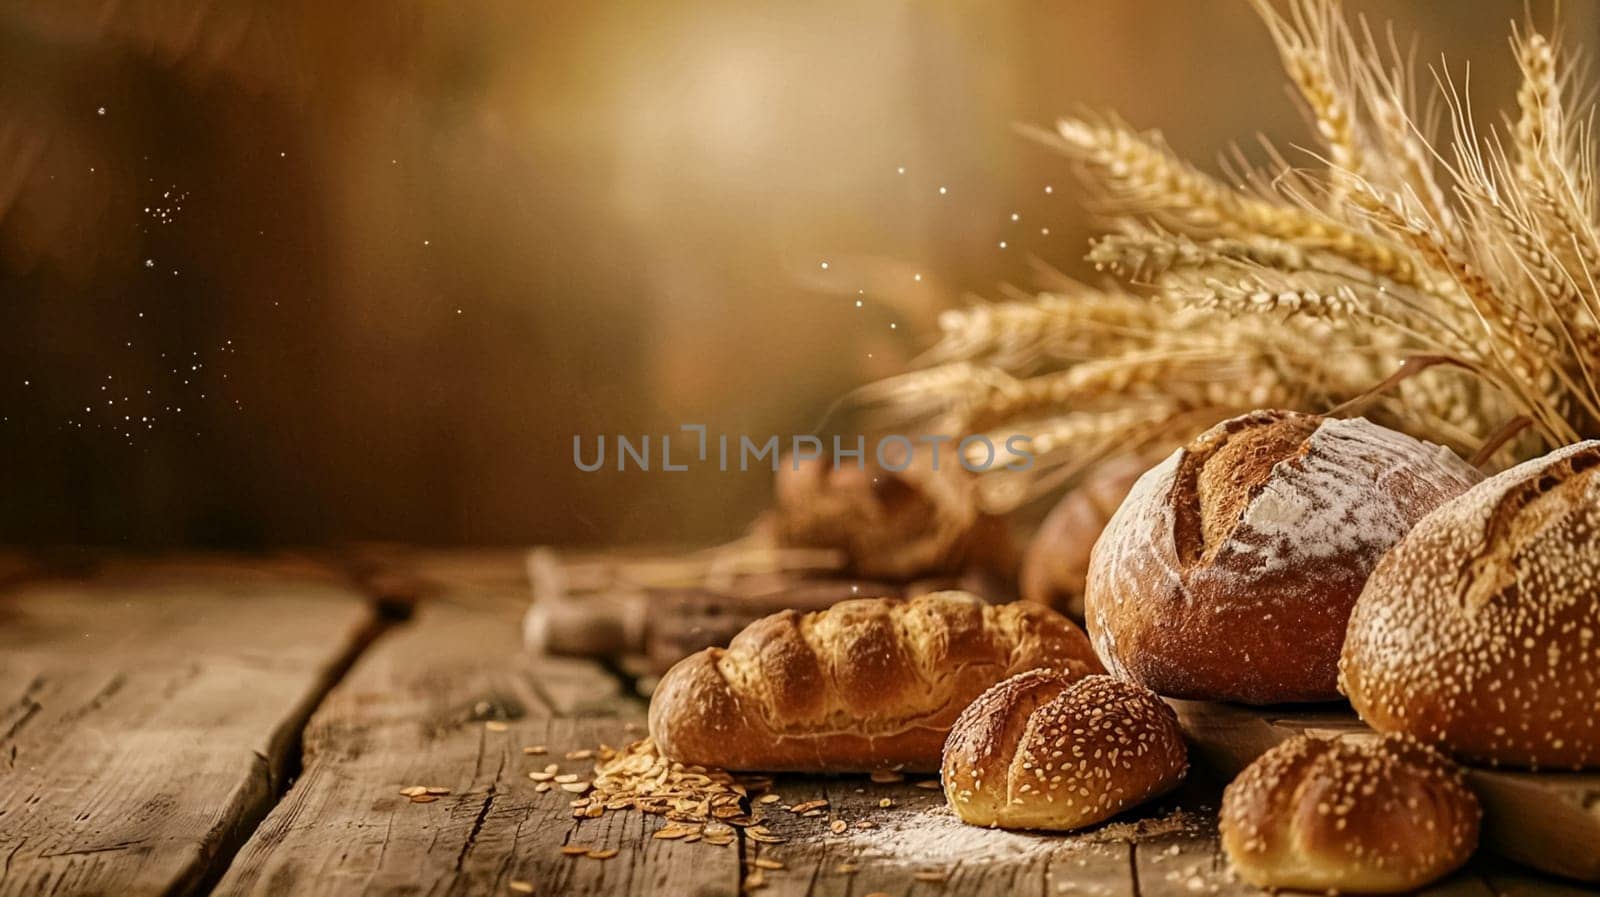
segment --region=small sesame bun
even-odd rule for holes
[[[1240,876],[1256,886],[1330,892],[1387,893],[1410,891],[1440,878],[1462,865],[1476,848],[1481,813],[1477,799],[1465,785],[1462,770],[1445,757],[1408,736],[1394,735],[1358,741],[1332,741],[1303,736],[1279,745],[1251,763],[1225,791],[1220,816],[1221,845]]]
[[[944,747],[942,775],[947,801],[962,820],[970,824],[1014,829],[1073,830],[1097,823],[1175,787],[1187,772],[1186,748],[1173,711],[1154,692],[1101,675],[1079,679],[1053,671],[1037,670],[1012,677],[989,689],[961,714]]]
[[[1588,441],[1520,465],[1491,478],[1430,514],[1382,560],[1354,608],[1340,666],[1341,686],[1362,718],[1378,731],[1409,733],[1466,761],[1529,768],[1600,769],[1600,526],[1600,441]]]
[[[1360,419],[1339,420],[1287,411],[1258,411],[1219,423],[1142,476],[1112,517],[1092,551],[1085,601],[1088,634],[1107,671],[1169,697],[1260,704],[1338,700],[1337,665],[1352,607],[1380,557],[1429,511],[1478,482],[1482,476],[1450,451]]]

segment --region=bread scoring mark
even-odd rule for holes
[[[1227,421],[1204,434],[1183,451],[1169,499],[1175,512],[1174,537],[1180,561],[1187,567],[1212,561],[1231,538],[1250,504],[1264,488],[1279,464],[1304,456],[1309,438],[1323,418],[1290,411],[1260,411]]]

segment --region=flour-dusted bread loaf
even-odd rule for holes
[[[1448,450],[1359,419],[1338,420],[1286,411],[1259,411],[1217,424],[1139,479],[1093,550],[1086,602],[1088,632],[1098,653],[1111,672],[1168,696],[1261,704],[1337,700],[1337,665],[1350,610],[1378,559],[1426,513],[1480,480],[1478,473]]]
[[[961,714],[946,743],[941,771],[947,802],[963,821],[976,825],[1043,830],[1070,830],[1092,825],[1175,787],[1188,771],[1186,747],[1174,711],[1155,694],[1139,686],[1102,675],[1078,678],[1047,670],[1038,670],[1014,676],[988,690]]]
[[[732,640],[727,650],[711,648],[686,658],[669,670],[655,690],[649,712],[649,732],[664,755],[679,762],[744,770],[851,772],[895,768],[920,771],[937,770],[944,740],[959,713],[989,686],[1021,671],[1050,667],[1077,678],[1102,669],[1081,629],[1052,610],[1023,602],[994,607],[965,592],[938,592],[907,600],[883,598],[850,600],[816,613],[781,612],[753,623]]]
[[[1341,686],[1362,718],[1379,731],[1409,733],[1469,761],[1520,767],[1600,768],[1600,440],[1564,448],[1496,475],[1428,516],[1383,559],[1354,609],[1341,664]]]
[[[1415,890],[1463,865],[1476,847],[1481,814],[1478,801],[1466,784],[1462,770],[1447,758],[1407,736],[1391,736],[1354,742],[1325,740],[1303,736],[1279,745],[1257,759],[1226,789],[1220,814],[1221,843],[1238,875],[1257,886],[1322,892],[1389,893]]]

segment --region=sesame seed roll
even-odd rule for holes
[[[1176,787],[1187,772],[1186,748],[1173,711],[1157,695],[1139,686],[1099,675],[1079,679],[1050,670],[1037,670],[1015,676],[989,689],[963,712],[952,730],[944,750],[942,776],[947,800],[958,816],[969,824],[1023,829],[1070,830],[1094,824]]]

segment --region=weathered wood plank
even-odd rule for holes
[[[735,894],[739,878],[739,850],[648,838],[663,820],[629,812],[575,821],[568,806],[574,795],[557,788],[540,793],[525,774],[556,762],[563,771],[588,774],[593,760],[564,760],[565,752],[631,740],[644,705],[624,695],[616,681],[591,663],[535,664],[521,654],[516,609],[476,607],[465,601],[424,601],[410,622],[391,631],[366,654],[318,710],[306,733],[305,772],[239,855],[216,889],[219,895],[501,894],[515,881],[531,881],[539,894]],[[397,792],[418,784],[451,789],[434,803],[416,804]],[[565,843],[620,850],[609,861],[562,855]],[[521,748],[537,745],[548,753],[528,756]]]
[[[324,574],[300,575],[236,564],[170,565],[118,563],[87,580],[28,580],[0,600],[0,895],[187,894],[202,889],[276,799],[307,714],[374,629],[369,603]]]

